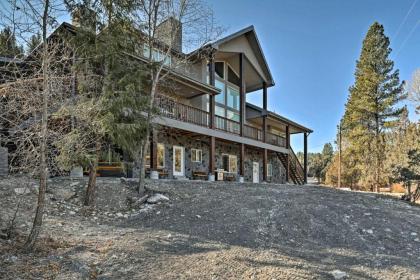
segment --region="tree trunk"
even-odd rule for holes
[[[416,190],[413,195],[412,198],[412,202],[414,203],[418,200],[420,199],[420,181],[416,183],[418,184],[417,185]]]
[[[49,4],[49,0],[45,0],[42,21],[43,50],[42,59],[43,96],[42,94],[43,101],[41,126],[40,137],[40,182],[36,212],[32,228],[30,233],[23,247],[23,251],[31,251],[33,248],[41,230],[43,214],[45,206],[45,195],[47,187],[48,166],[47,163],[47,147],[48,125],[48,106],[49,90],[48,55],[47,28],[48,12],[50,7]]]
[[[139,182],[137,190],[139,194],[140,195],[144,194],[145,190],[145,155],[147,154],[147,150],[148,136],[145,137],[147,138],[142,141],[145,141],[141,143],[141,149],[140,154],[138,159],[139,165]],[[147,131],[149,130],[147,129],[146,129]]]
[[[96,142],[96,156],[93,162],[90,162],[89,167],[89,177],[88,184],[85,195],[84,204],[86,206],[91,206],[95,200],[96,184],[97,170],[99,154],[100,154],[100,144],[98,140]]]

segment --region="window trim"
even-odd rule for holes
[[[156,158],[157,162],[157,168],[165,168],[165,153],[166,153],[165,149],[165,145],[162,143],[157,143],[156,147],[157,159]],[[159,146],[163,148],[163,152],[162,154],[163,160],[163,164],[161,167],[159,159],[159,155],[158,150],[159,152]]]
[[[228,168],[227,172],[232,173],[236,172],[237,174],[238,170],[238,165],[237,160],[238,162],[238,157],[239,156],[230,154],[224,153],[222,153],[222,164],[223,162],[223,157],[226,156],[228,157]],[[232,170],[231,161],[231,157],[233,160],[233,158],[235,159],[236,171],[230,171]]]
[[[201,163],[202,161],[202,149],[192,148],[191,150],[191,161],[197,163]],[[197,159],[197,152],[200,156],[198,161]],[[193,156],[192,155],[195,154],[195,156],[196,160],[193,160]]]
[[[271,177],[273,176],[272,173],[273,175],[272,163],[267,163],[267,177]],[[269,167],[270,165],[270,169]]]

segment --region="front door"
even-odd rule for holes
[[[259,163],[257,162],[253,162],[253,183],[259,183]]]
[[[178,146],[173,146],[173,175],[176,176],[184,176],[184,147]]]

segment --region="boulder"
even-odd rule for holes
[[[31,190],[29,188],[22,187],[24,188],[16,188],[15,187],[14,192],[19,195],[25,194],[27,194],[31,193]]]
[[[154,194],[147,199],[147,202],[151,204],[155,204],[159,202],[169,201],[169,198],[161,194],[157,193],[155,194]]]

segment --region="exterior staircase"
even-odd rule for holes
[[[290,147],[289,158],[289,181],[292,180],[294,184],[301,185],[305,184],[304,171],[304,170],[299,161],[296,155],[292,149]],[[277,153],[278,158],[279,158],[286,170],[287,170],[288,166],[288,154],[281,153]]]

